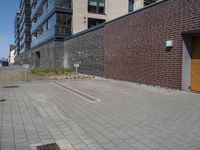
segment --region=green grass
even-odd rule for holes
[[[37,68],[33,68],[31,71],[32,74],[39,75],[43,75],[41,76],[46,75],[60,75],[64,74],[66,74],[64,75],[69,74],[73,72],[69,69],[63,68],[49,68],[39,67],[35,67]]]

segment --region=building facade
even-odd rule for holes
[[[14,42],[16,50],[16,54],[14,55],[19,55],[20,51],[20,28],[19,30],[20,26],[20,21],[19,23],[20,19],[20,11],[16,11],[15,19],[14,24]]]
[[[20,57],[18,62],[23,63],[20,59],[24,59],[30,53],[28,60],[32,61],[35,66],[39,66],[43,64],[43,66],[52,67],[59,65],[63,65],[63,63],[58,63],[55,61],[42,61],[44,56],[46,60],[54,57],[55,53],[59,53],[62,57],[63,51],[60,49],[56,49],[63,46],[64,39],[78,33],[93,27],[97,25],[111,20],[124,15],[130,12],[129,8],[132,8],[131,12],[134,10],[134,5],[137,4],[137,1],[142,1],[141,5],[137,5],[136,10],[144,6],[144,0],[135,0],[134,2],[129,0],[75,0],[30,0],[31,13],[30,17],[31,23],[31,45],[30,47],[31,51],[27,52],[21,49],[20,48],[21,52],[24,52]],[[46,62],[45,65],[40,62]]]
[[[157,0],[94,0],[20,0],[20,9],[19,32],[20,37],[19,48],[20,55],[30,49],[34,49],[50,41],[55,40],[61,41],[65,38],[80,32],[88,29],[97,25],[111,20],[124,15],[128,13],[141,8],[156,1]],[[40,52],[37,52],[38,58],[40,57]]]
[[[31,31],[32,40],[31,45],[31,49],[46,42],[53,39],[64,39],[64,38],[72,35],[102,23],[118,17],[128,13],[128,9],[129,1],[127,0],[122,1],[120,0],[105,0],[31,0],[31,20],[32,24]]]
[[[31,48],[33,48],[49,40],[54,39],[63,39],[67,36],[71,36],[71,29],[72,9],[72,1],[70,0],[31,0],[31,10],[32,8],[31,19],[32,24],[31,31],[32,40],[31,43]]]
[[[19,53],[21,54],[30,49],[31,39],[31,33],[30,35],[31,26],[30,17],[31,13],[30,4],[30,0],[20,0],[20,19],[19,23],[20,25],[19,29],[20,37],[20,51]]]
[[[68,39],[64,43],[64,59],[69,67],[73,69],[73,63],[79,63],[81,73],[92,74],[114,79],[130,81],[142,84],[146,84],[165,87],[182,90],[200,91],[200,10],[200,1],[180,0],[163,0],[161,1],[114,20],[106,23],[100,28],[95,28],[95,30],[88,30],[82,34],[78,34]]]
[[[15,45],[13,44],[9,46],[9,60],[8,58],[9,64],[14,64],[15,62],[16,50],[17,50]]]

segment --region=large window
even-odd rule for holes
[[[56,24],[56,15],[55,14],[48,19],[48,24],[47,22],[48,26],[48,30],[49,29],[53,28]]]
[[[134,0],[129,0],[129,12],[133,12],[134,10]]]
[[[56,32],[58,34],[62,34],[63,36],[63,34],[67,35],[71,34],[71,15],[59,13],[57,15],[57,19],[56,17],[57,21]]]
[[[146,6],[156,2],[158,0],[144,0],[144,6]]]
[[[104,14],[105,12],[105,0],[88,0],[88,12],[93,13]]]
[[[72,4],[71,0],[56,0],[56,6],[60,8],[71,8],[71,2]]]
[[[106,21],[102,19],[100,19],[88,18],[88,28],[90,28],[97,25],[102,23]]]

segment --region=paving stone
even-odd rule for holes
[[[76,89],[101,100],[100,102],[91,103],[57,85],[53,82],[47,82],[25,83],[19,84],[19,88],[14,89],[2,89],[3,85],[0,85],[0,95],[2,95],[8,100],[0,104],[0,118],[1,150],[18,150],[33,149],[31,145],[55,143],[59,143],[62,148],[66,147],[70,150],[82,149],[101,150],[105,149],[136,150],[195,150],[199,149],[200,137],[199,133],[200,115],[200,102],[199,104],[200,95],[186,92],[172,91],[150,87],[146,87],[127,82],[99,79],[92,80],[60,81],[65,86],[70,86]]]

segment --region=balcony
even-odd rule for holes
[[[37,18],[37,19],[36,23],[32,23],[31,32],[31,33],[35,32],[36,29],[41,25],[42,25],[42,23],[46,21],[46,19],[49,15],[52,11],[53,13],[54,7],[48,7],[48,9],[44,10],[41,16]]]
[[[66,11],[71,13],[72,11],[72,0],[69,0],[64,3],[65,2],[61,3],[60,1],[52,0],[51,3],[48,4],[48,7],[55,8],[55,10],[57,10]],[[31,18],[31,20],[35,19],[33,18],[36,17],[38,12],[41,7],[41,10],[43,6],[42,5],[44,1],[45,0],[38,0],[35,7],[32,9]],[[44,14],[44,9],[43,12]]]
[[[68,11],[68,13],[70,9],[71,11],[71,2],[69,5],[61,6],[63,5],[56,4],[56,6],[54,5],[49,6],[49,7],[44,10],[43,11],[41,15],[41,16],[38,17],[36,23],[32,23],[31,32],[32,33],[34,33],[37,29],[39,27],[50,17],[48,16],[51,16],[54,11],[59,10]]]
[[[31,19],[33,19],[33,18],[36,14],[36,13],[41,5],[43,4],[41,3],[45,0],[37,0],[37,2],[34,8],[32,8],[31,15]]]
[[[31,0],[30,6],[31,4],[31,6],[36,3],[37,3],[37,0]]]
[[[61,26],[56,26],[52,27],[51,29],[49,29],[46,31],[40,36],[31,42],[31,48],[33,48],[41,44],[46,42],[47,41],[52,39],[53,38],[63,38],[67,36],[70,36],[71,34],[71,27]]]

